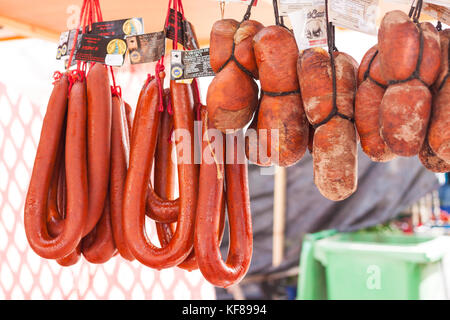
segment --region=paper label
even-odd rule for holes
[[[378,10],[379,0],[334,0],[329,3],[329,21],[338,26],[354,30],[365,33],[376,35],[377,33],[376,21]]]
[[[159,60],[165,53],[165,35],[164,31],[160,31],[162,32],[157,32],[127,37],[126,39],[129,52],[130,64],[138,64],[152,62]]]
[[[124,19],[108,21],[97,22],[92,24],[92,29],[88,34],[95,34],[107,37],[114,37],[116,38],[121,37],[125,37],[131,35],[138,35],[143,33],[144,27],[142,18],[131,18],[127,19]]]
[[[448,25],[450,25],[450,8],[442,6],[436,5],[437,4],[424,3],[423,6],[422,11],[427,14],[436,19]]]
[[[94,62],[106,64],[112,66],[122,66],[123,64],[127,48],[126,42],[120,38],[112,38],[104,37],[99,35],[83,34],[80,47],[77,51],[75,56],[76,60]]]
[[[186,51],[174,50],[171,53],[171,79],[174,80],[188,79],[211,76],[214,76],[214,73],[211,67],[210,63],[209,48],[202,48],[202,49]]]
[[[303,6],[302,9],[292,12],[288,15],[292,25],[294,34],[297,44],[299,50],[303,50],[314,47],[323,47],[327,45],[326,23],[325,2],[319,5],[313,5]]]
[[[280,16],[288,16],[290,12],[291,13],[296,11],[301,10],[306,6],[310,6],[323,4],[325,2],[322,0],[277,0],[278,2],[278,7]]]
[[[92,24],[92,29],[86,34],[91,35],[96,35],[108,38],[124,38],[129,35],[138,35],[143,33],[144,27],[142,18],[131,18],[127,19],[124,19],[108,21],[98,22]],[[60,59],[64,57],[69,56],[72,49],[74,38],[76,34],[76,29],[74,29],[61,33],[57,49],[57,55],[56,59]],[[80,48],[82,36],[80,27],[80,32],[77,41],[77,45],[74,51],[74,56],[76,56],[77,50]],[[108,58],[113,60],[119,58]]]
[[[233,3],[241,3],[247,5],[249,5],[251,2],[251,0],[214,0],[218,2]],[[255,6],[256,6],[258,1],[259,0],[255,0],[254,4],[252,5]]]
[[[61,33],[60,38],[58,43],[56,59],[59,60],[64,57],[69,56],[73,46],[73,41],[76,34],[76,29],[74,29]],[[81,42],[81,37],[78,37],[77,42],[77,48],[78,48]]]
[[[425,3],[429,3],[447,7],[450,7],[450,0],[424,0]],[[411,6],[413,0],[387,0],[390,2],[404,4]],[[417,3],[417,0],[415,0],[414,5]]]

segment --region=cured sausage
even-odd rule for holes
[[[258,67],[262,92],[262,96],[259,108],[257,123],[257,128],[259,144],[270,157],[270,164],[275,164],[284,167],[292,165],[299,161],[303,156],[306,150],[308,142],[308,124],[303,107],[298,82],[296,65],[298,57],[298,50],[293,34],[285,28],[278,26],[270,26],[260,30],[253,40],[256,62]]]
[[[193,102],[192,92],[187,85],[171,82],[171,97],[174,113],[175,138],[177,142],[177,157],[181,152],[191,154],[186,161],[178,161],[178,173],[180,193],[180,211],[178,216],[176,232],[168,245],[162,248],[155,247],[148,239],[144,231],[146,197],[157,137],[160,114],[158,110],[159,102],[158,82],[154,78],[148,84],[143,95],[143,104],[140,112],[136,117],[134,126],[135,134],[132,140],[131,149],[130,164],[125,185],[123,215],[124,234],[129,248],[134,257],[143,264],[153,268],[160,269],[175,266],[185,260],[192,250],[193,246],[195,210],[197,203],[196,193],[198,182],[198,174],[193,159],[193,144],[194,135]],[[181,135],[184,130],[190,133],[190,139],[181,145]],[[164,79],[164,72],[156,75]]]
[[[170,137],[170,133],[171,123],[169,114],[167,113],[162,115],[160,131],[158,142],[157,150],[155,154],[155,189],[156,193],[163,195],[168,198],[172,198],[174,189],[174,169],[173,162],[169,160],[173,147],[172,143],[167,143],[167,138]],[[157,233],[162,247],[167,246],[173,236],[176,227],[172,224],[166,224],[156,223]],[[198,269],[198,265],[195,256],[194,249],[189,256],[181,263],[177,267],[190,271]],[[218,234],[219,236],[219,244],[221,241],[223,236],[225,225],[225,198],[222,197],[221,215]],[[200,111],[202,120],[203,132],[206,132],[206,109],[204,106]]]
[[[27,195],[24,212],[24,222],[27,238],[33,250],[43,258],[52,259],[62,258],[74,251],[81,239],[86,219],[88,198],[87,187],[86,140],[86,82],[82,79],[74,82],[70,91],[68,107],[67,102],[69,83],[67,75],[63,75],[60,79],[56,81],[48,105],[43,125],[32,175]],[[64,119],[67,112],[67,126],[66,133],[65,156],[67,194],[67,202],[64,226],[60,234],[54,238],[49,235],[46,223],[47,205],[47,199],[56,159],[58,147],[62,138]]]
[[[445,173],[450,171],[450,163],[448,163],[437,156],[430,147],[427,139],[425,139],[424,143],[418,156],[420,160],[424,167],[433,172],[440,173]]]
[[[162,113],[161,117],[156,150],[155,155],[155,162],[154,171],[155,179],[161,169],[164,172],[173,169],[172,165],[173,165],[171,156],[173,148],[171,138],[173,127],[173,117],[169,114],[170,94],[170,89],[164,89],[164,99],[163,101],[166,111]],[[158,194],[150,184],[148,190],[146,208],[146,215],[157,222],[164,223],[169,223],[176,222],[178,217],[180,207],[179,198],[171,200],[167,198],[169,196],[160,197]],[[165,160],[158,161],[157,157],[165,159]],[[165,195],[167,193],[164,192],[159,194]],[[171,183],[167,186],[170,187]]]
[[[415,24],[406,14],[400,11],[393,11],[387,13],[382,20],[378,36],[381,73],[389,85],[383,97],[380,107],[380,116],[381,134],[385,142],[394,153],[401,156],[413,156],[419,153],[426,135],[431,109],[431,94],[428,88],[435,80],[438,74],[440,62],[440,49],[438,33],[430,23]]]
[[[110,195],[110,210],[112,229],[115,244],[121,256],[128,260],[133,260],[134,258],[128,248],[123,233],[122,217],[123,197],[123,192],[126,178],[129,159],[129,136],[130,128],[128,127],[130,116],[130,111],[127,112],[127,107],[119,96],[112,96],[112,115],[111,148],[111,158],[110,187],[109,191]]]
[[[195,245],[195,251],[200,271],[207,280],[215,286],[228,287],[238,282],[245,276],[251,261],[253,244],[250,205],[248,189],[247,164],[237,160],[239,144],[234,143],[234,157],[230,163],[223,164],[223,159],[213,152],[209,139],[204,139],[203,150],[210,153],[210,157],[215,157],[219,161],[202,162],[200,172],[200,182],[196,222]],[[219,243],[221,200],[223,193],[225,180],[226,180],[228,217],[230,234],[230,246],[226,262],[223,262],[219,247]],[[240,130],[237,135],[243,135]]]
[[[252,78],[258,78],[258,72],[253,51],[252,42],[253,36],[264,26],[258,22],[251,20],[247,20],[240,23],[232,19],[224,19],[215,22],[212,28],[210,38],[210,60],[211,66],[216,75],[208,88],[207,97],[207,106],[210,117],[215,127],[224,132],[227,130],[236,130],[244,127],[251,119],[258,103],[258,88],[256,83]]]
[[[96,264],[101,264],[106,262],[116,254],[116,247],[114,242],[113,233],[111,222],[110,199],[109,194],[107,194],[107,198],[105,199],[104,210],[100,219],[96,226],[87,236],[83,238],[81,245],[81,251],[85,259],[91,263]]]
[[[310,123],[315,129],[313,140],[313,153],[314,181],[322,195],[331,200],[337,201],[347,198],[357,189],[357,142],[356,131],[352,120],[354,115],[353,106],[357,82],[357,73],[358,65],[353,58],[343,52],[333,52],[334,67],[331,61],[329,53],[321,48],[314,48],[301,51],[297,66],[300,86],[306,114]],[[333,86],[333,68],[335,68],[335,90]]]
[[[88,156],[88,171],[89,193],[88,215],[83,235],[87,235],[95,226],[99,220],[102,214],[108,189],[110,170],[111,142],[111,131],[112,109],[111,92],[107,68],[104,65],[96,63],[90,70],[87,78],[88,126],[87,124]]]
[[[440,32],[441,54],[441,60],[442,62],[439,75],[434,87],[434,92],[433,107],[428,136],[429,145],[434,152],[442,159],[447,162],[450,162],[450,134],[448,129],[450,125],[450,73],[450,47],[449,43],[450,39],[450,28]]]
[[[372,161],[381,162],[391,161],[395,156],[383,139],[380,134],[380,125],[379,121],[380,105],[384,95],[388,83],[381,77],[378,50],[377,46],[373,46],[366,54],[363,58],[358,70],[358,82],[360,83],[355,98],[355,125],[360,138],[362,150],[366,153]]]

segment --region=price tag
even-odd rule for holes
[[[379,0],[334,0],[329,2],[329,17],[331,22],[338,26],[369,34],[376,35],[377,33],[376,21],[378,10]]]
[[[138,64],[152,62],[156,61],[165,54],[165,31],[160,31],[162,32],[157,32],[127,37],[126,39],[129,52],[130,64]]]
[[[314,47],[323,47],[327,45],[327,38],[326,29],[327,25],[325,9],[325,3],[323,2],[319,5],[303,5],[301,9],[290,13],[288,15],[292,25],[294,34],[297,44],[299,50],[303,50]]]
[[[209,48],[203,48],[201,49],[186,51],[173,50],[171,53],[171,80],[177,80],[197,78],[201,77],[214,76],[214,73],[211,67],[210,63]]]

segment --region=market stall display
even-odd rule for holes
[[[65,72],[55,72],[54,88],[48,104],[24,209],[24,225],[30,247],[42,258],[55,260],[62,266],[75,265],[81,257],[92,264],[104,264],[119,253],[124,258],[158,270],[176,267],[190,271],[199,269],[205,279],[215,286],[226,288],[239,283],[250,268],[254,243],[249,191],[247,160],[263,167],[270,166],[290,167],[299,162],[309,148],[313,161],[314,183],[324,198],[340,202],[356,192],[358,184],[358,143],[373,162],[387,162],[397,157],[418,157],[429,171],[442,172],[450,167],[446,134],[448,98],[448,29],[443,31],[428,22],[419,22],[423,2],[419,0],[408,15],[398,10],[389,12],[382,18],[377,44],[368,51],[359,65],[355,59],[336,48],[334,24],[329,16],[329,2],[325,0],[326,44],[328,50],[314,46],[303,48],[279,15],[277,1],[272,2],[276,25],[266,26],[250,18],[254,0],[250,1],[241,22],[223,17],[212,26],[209,52],[199,50],[193,24],[185,19],[182,0],[169,0],[163,34],[137,34],[153,39],[152,55],[139,56],[143,51],[135,51],[131,61],[142,63],[157,61],[154,71],[149,73],[141,90],[134,115],[122,98],[121,88],[116,84],[113,66],[121,66],[127,51],[126,37],[113,39],[95,32],[94,24],[103,21],[99,0],[84,0],[75,34]],[[209,61],[197,75],[187,78],[190,60],[182,60],[193,49],[195,54],[188,57],[207,57]],[[215,75],[207,91],[206,106],[202,106],[197,78],[206,75],[209,67]],[[166,81],[165,51],[166,39],[172,40],[171,67]],[[229,251],[224,263],[220,249],[226,224],[229,235]],[[148,222],[155,222],[159,247],[148,234]],[[128,30],[137,29],[130,21]]]

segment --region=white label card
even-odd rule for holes
[[[297,44],[299,50],[303,50],[314,47],[323,47],[327,46],[326,19],[325,8],[325,4],[322,0],[322,4],[316,5],[303,5],[301,9],[287,14],[291,22]]]
[[[329,2],[329,12],[330,22],[338,26],[354,30],[361,32],[375,35],[377,32],[376,21],[378,10],[379,0],[334,0]]]
[[[433,4],[428,3],[424,3],[422,10],[423,12],[440,21],[445,24],[450,25],[450,8]]]

